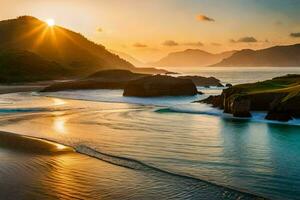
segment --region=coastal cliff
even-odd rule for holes
[[[223,90],[222,94],[218,96],[212,96],[208,98],[201,101],[202,103],[206,103],[224,110],[224,113],[229,113],[236,117],[251,117],[251,111],[266,111],[267,113],[266,119],[271,120],[284,121],[288,121],[294,118],[300,117],[300,75],[286,75],[288,76],[278,77],[271,80],[249,84],[245,84],[237,85],[227,89]]]

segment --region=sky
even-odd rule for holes
[[[43,20],[53,18],[57,24],[81,33],[94,42],[104,45],[107,49],[127,53],[144,62],[148,62],[158,60],[171,52],[189,49],[201,49],[213,53],[218,53],[224,51],[248,48],[259,49],[277,45],[284,45],[300,43],[300,0],[0,0],[0,20],[8,19],[23,15],[31,15]]]

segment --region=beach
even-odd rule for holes
[[[1,143],[0,146],[0,199],[57,199],[59,198],[66,199],[155,199],[161,197],[168,199],[184,199],[188,198],[197,199],[201,198],[220,199],[254,199],[254,196],[241,193],[220,187],[215,186],[192,179],[174,176],[161,172],[139,169],[141,170],[132,169],[112,164],[87,156],[76,153],[72,148],[43,140],[30,137],[19,136],[11,133],[0,132]]]

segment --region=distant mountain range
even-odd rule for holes
[[[300,44],[293,44],[295,45],[276,46],[269,48],[258,50],[245,49],[238,51],[229,51],[218,54],[212,54],[202,50],[196,49],[188,49],[184,51],[177,52],[171,53],[157,62],[152,63],[151,62],[152,66],[168,68],[177,67],[204,67],[208,66],[229,67],[274,67],[295,66],[300,67]]]
[[[280,46],[275,46],[270,48],[258,50],[253,50],[247,49],[239,51],[235,53],[231,56],[222,60],[222,61],[211,66],[220,66],[224,67],[237,66],[244,67],[242,66],[251,67],[276,67],[295,66],[300,67],[300,44],[294,44],[296,45]]]
[[[218,54],[214,54],[198,49],[188,49],[183,51],[170,53],[170,54],[158,61],[150,64],[153,66],[158,67],[172,68],[170,67],[196,67],[207,66],[215,64],[221,61],[225,58],[229,57],[237,51],[231,51],[225,52]]]

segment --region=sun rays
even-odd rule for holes
[[[46,20],[47,25],[50,27],[56,26],[55,25],[55,20],[51,18],[50,18]]]

